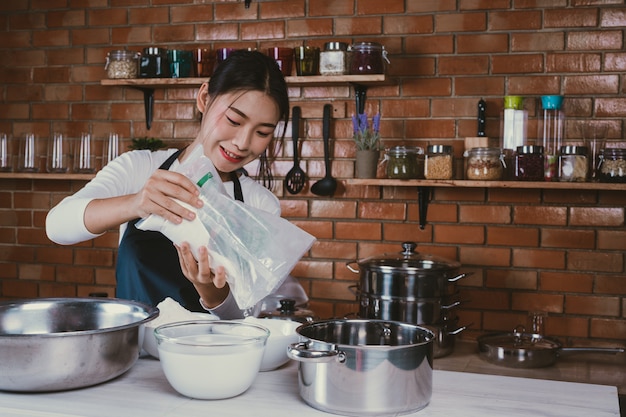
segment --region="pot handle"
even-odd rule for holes
[[[445,309],[445,310],[453,308],[461,304],[461,302],[460,301],[456,301],[451,304],[447,305],[441,305],[440,309]]]
[[[462,273],[458,275],[455,277],[449,278],[448,281],[449,283],[453,283],[463,278],[470,276],[474,274],[474,272],[470,272],[466,273]]]
[[[471,323],[469,324],[461,327],[449,332],[446,333],[449,335],[457,335],[468,328],[469,327],[473,325],[473,323]]]
[[[329,362],[333,360],[336,360],[342,364],[345,360],[345,353],[336,349],[328,351],[317,351],[308,349],[308,343],[306,342],[291,343],[287,348],[287,354],[290,358],[298,361],[320,363]]]
[[[354,261],[347,262],[346,265],[349,270],[354,273],[360,273],[360,270],[353,268],[355,267],[351,266],[355,264],[358,265],[358,263],[356,260],[352,260]]]

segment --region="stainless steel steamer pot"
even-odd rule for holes
[[[133,301],[105,298],[44,298],[37,299],[0,302],[0,390],[25,392],[57,391],[84,387],[104,382],[116,377],[127,371],[139,357],[141,325],[157,317],[159,313],[158,309]]]
[[[403,242],[403,252],[347,262],[347,268],[353,272],[360,274],[359,289],[360,293],[367,295],[401,297],[412,299],[435,298],[448,296],[454,293],[455,289],[453,284],[470,274],[459,273],[460,264],[437,256],[419,253],[415,251],[417,245],[413,242]]]
[[[449,297],[436,298],[432,299],[418,299],[416,300],[405,297],[397,297],[379,296],[368,294],[362,294],[359,298],[359,314],[361,318],[378,319],[400,321],[417,324],[437,324],[444,320],[456,317],[454,307],[460,305],[460,301],[456,301],[448,300]]]
[[[433,333],[428,329],[412,324],[393,321],[354,319],[337,319],[304,324],[296,330],[303,340],[288,347],[288,356],[299,362],[299,392],[303,400],[314,408],[331,413],[353,416],[380,416],[406,414],[422,409],[430,402],[432,392],[433,352]]]

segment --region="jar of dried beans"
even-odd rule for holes
[[[470,149],[467,156],[467,161],[466,178],[470,180],[483,180],[490,181],[502,179],[503,173],[503,156],[500,148],[479,147]]]
[[[543,181],[544,175],[543,146],[531,145],[527,145],[523,146],[518,146],[515,158],[515,170],[514,179],[520,181]]]
[[[600,154],[600,161],[598,169],[599,173],[599,178],[601,182],[618,183],[626,183],[626,149],[620,148],[604,148]]]
[[[134,51],[122,50],[116,50],[108,52],[106,59],[105,68],[108,78],[113,79],[124,79],[137,78],[138,70],[138,62],[140,54]]]
[[[446,145],[429,145],[425,156],[424,167],[424,177],[427,179],[452,179],[454,175],[454,171],[453,150],[452,146]]]
[[[588,173],[588,168],[587,147],[581,146],[572,146],[569,145],[560,147],[559,165],[558,163],[559,180],[565,182],[582,182],[586,181]]]

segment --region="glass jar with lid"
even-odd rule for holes
[[[116,50],[108,52],[106,59],[105,68],[108,78],[113,79],[126,79],[137,78],[138,70],[138,62],[140,54],[137,52],[125,50]]]
[[[446,145],[429,145],[425,154],[424,167],[424,177],[427,179],[452,179],[454,176],[454,171],[453,150],[452,146]]]
[[[156,47],[147,47],[144,48],[139,61],[140,62],[139,69],[139,76],[142,78],[170,78],[169,67],[167,59],[167,49]]]
[[[500,148],[482,147],[477,147],[469,149],[467,159],[466,178],[470,180],[477,180],[490,181],[502,179],[503,173],[503,155]]]
[[[559,181],[568,182],[583,182],[587,180],[588,172],[588,161],[587,157],[588,151],[588,147],[580,146],[567,145],[560,148],[559,163],[558,165]]]
[[[350,69],[349,73],[354,75],[373,74],[383,74],[385,62],[389,63],[387,56],[387,52],[382,44],[371,42],[359,42],[350,46],[349,50],[351,54],[350,59]]]
[[[320,54],[319,71],[321,75],[344,75],[348,73],[347,51],[348,45],[344,42],[327,42],[324,46],[324,50]]]
[[[600,182],[615,183],[626,183],[626,149],[622,148],[604,148],[599,155],[600,161],[598,166],[599,178]]]
[[[391,179],[416,179],[423,178],[424,174],[424,168],[423,149],[419,147],[403,146],[395,146],[386,150],[385,159],[387,177]]]
[[[520,181],[544,181],[544,167],[543,146],[533,145],[526,145],[524,146],[518,146],[515,158],[515,168],[514,179]]]

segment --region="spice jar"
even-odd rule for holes
[[[105,68],[108,78],[113,79],[125,79],[136,78],[138,73],[138,61],[140,54],[136,52],[124,50],[116,50],[108,52],[106,59]]]
[[[424,170],[423,149],[418,147],[396,146],[386,150],[385,160],[387,177],[391,179],[416,179],[423,178]]]
[[[617,183],[626,183],[626,149],[620,148],[604,148],[600,154],[600,160],[598,168],[600,182]]]
[[[424,177],[427,179],[452,179],[454,175],[453,152],[452,146],[446,145],[429,145],[425,156],[424,167]]]
[[[140,59],[139,72],[139,76],[142,78],[168,78],[170,77],[167,59],[167,49],[155,47],[144,48]]]
[[[569,145],[560,147],[559,166],[559,181],[568,182],[582,182],[586,181],[588,173],[588,157],[587,159],[588,148],[583,146],[571,146]]]
[[[544,175],[543,146],[531,145],[527,145],[523,146],[518,146],[515,158],[515,168],[514,179],[521,181],[543,181]]]
[[[324,51],[320,52],[320,56],[319,71],[321,75],[343,75],[347,74],[347,44],[343,42],[327,42],[324,46]]]
[[[467,160],[466,178],[470,180],[500,180],[503,175],[503,155],[500,148],[479,147],[475,148],[471,148],[468,153]]]
[[[369,74],[384,74],[384,60],[388,63],[387,52],[381,44],[372,42],[360,42],[351,45],[350,49],[351,53],[350,64],[350,74],[356,75]]]

